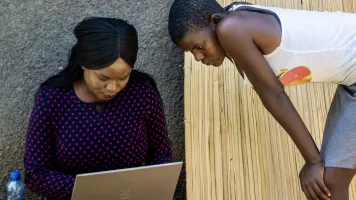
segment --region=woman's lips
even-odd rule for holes
[[[105,98],[109,98],[107,99],[113,98],[113,95],[105,95]]]

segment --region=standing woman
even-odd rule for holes
[[[244,2],[236,2],[224,8],[214,0],[175,0],[171,8],[169,16],[169,30],[172,41],[178,46],[194,55],[195,59],[207,65],[220,66],[226,58],[230,59],[236,66],[246,85],[253,87],[264,106],[281,126],[285,129],[299,150],[306,162],[299,175],[302,189],[308,199],[318,199],[347,200],[349,186],[356,173],[356,39],[356,13],[311,11],[254,5]],[[309,82],[333,83],[338,85],[328,116],[323,137],[323,142],[320,152],[308,130],[285,91],[285,87]]]

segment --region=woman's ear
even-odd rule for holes
[[[214,25],[217,25],[221,20],[224,16],[223,14],[213,14],[210,19],[210,23]]]

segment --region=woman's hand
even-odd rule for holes
[[[328,189],[325,185],[323,180],[324,172],[324,166],[323,162],[316,162],[318,163],[310,164],[306,163],[301,170],[299,176],[302,189],[306,196],[308,200],[320,200],[318,199],[326,200],[330,200],[330,193]]]

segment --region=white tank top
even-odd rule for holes
[[[265,7],[254,5],[233,5],[229,11],[244,10],[251,10],[264,13],[266,12],[272,14],[278,19],[282,29],[282,36],[280,45],[271,54],[263,55],[277,76],[284,86],[294,85],[309,82],[323,82],[341,84],[349,86],[356,83],[356,13],[310,11],[269,7]],[[244,83],[251,86],[251,84],[244,73]]]

